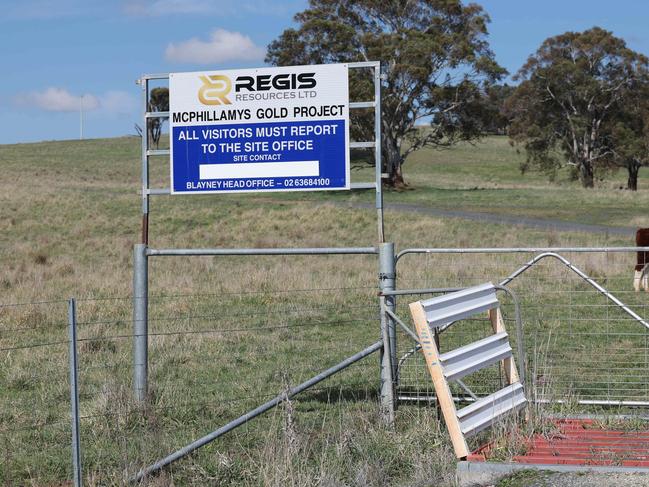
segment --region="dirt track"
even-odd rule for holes
[[[633,237],[637,229],[632,227],[610,226],[603,225],[583,224],[551,219],[544,219],[492,213],[487,213],[456,210],[446,210],[417,205],[400,203],[390,203],[385,205],[385,212],[410,212],[440,217],[457,218],[483,222],[526,226],[551,230],[621,235]],[[371,203],[353,203],[348,205],[355,208],[371,209],[375,206]]]

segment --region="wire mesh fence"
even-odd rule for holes
[[[543,402],[559,401],[567,403],[625,405],[649,405],[649,377],[648,332],[645,326],[611,299],[616,297],[642,318],[648,318],[649,294],[635,292],[633,286],[634,252],[594,252],[561,252],[563,257],[612,294],[607,297],[560,260],[549,256],[538,261],[508,283],[507,287],[517,295],[521,305],[524,347],[526,358],[526,375],[533,399]],[[488,253],[433,253],[405,256],[399,264],[399,287],[404,289],[442,287],[466,287],[486,282],[500,283],[539,253],[534,252]],[[402,400],[414,401],[429,400],[434,396],[432,385],[423,360],[415,350],[414,341],[405,334],[400,334],[398,351],[399,367],[398,394]],[[490,323],[486,316],[482,319],[467,320],[454,324],[439,336],[442,352],[484,337],[492,332]],[[502,386],[503,378],[498,367],[494,367],[465,378],[467,385],[477,396],[486,395]],[[502,292],[500,298],[506,325],[514,348],[517,340],[512,299]],[[398,298],[398,314],[408,318],[407,303],[427,296],[415,296]],[[459,396],[467,396],[458,386],[454,391]]]
[[[293,269],[290,280],[282,279],[281,266],[264,268],[264,259],[259,259],[254,278],[241,274],[218,285],[187,291],[182,283],[163,292],[154,288],[149,297],[149,394],[145,405],[133,400],[133,301],[130,296],[78,299],[77,318],[81,439],[84,476],[87,485],[122,485],[139,470],[379,340],[380,313],[374,260],[346,265],[344,257],[334,257],[342,269],[354,269],[354,280],[324,270],[304,276]],[[561,255],[612,294],[604,295],[558,259],[542,259],[506,285],[519,299],[522,317],[527,385],[535,400],[649,406],[649,346],[646,328],[610,299],[614,295],[642,318],[647,318],[649,294],[633,291],[633,252],[568,252]],[[0,305],[0,443],[2,450],[0,481],[7,485],[52,485],[72,478],[67,301]],[[335,443],[334,451],[347,444],[350,424],[378,417],[379,357],[369,357],[282,405],[272,413],[249,422],[162,473],[182,485],[254,483],[280,474],[267,465],[290,465],[294,458],[312,456],[320,443]],[[534,256],[536,252],[407,255],[399,260],[397,285],[400,289],[464,287],[489,281],[500,283]],[[397,327],[397,393],[403,404],[433,400],[432,382],[413,340]],[[442,353],[492,333],[487,316],[454,324],[439,336]],[[500,369],[495,366],[462,379],[477,396],[486,395],[504,385]],[[507,293],[499,293],[506,325],[516,351],[517,339],[513,301]],[[398,296],[396,314],[409,323],[407,303],[428,295]],[[468,395],[461,387],[452,386],[457,397]],[[344,416],[349,409],[364,414]],[[165,279],[158,274],[151,282]]]
[[[380,334],[375,279],[343,286],[314,280],[311,287],[289,288],[281,281],[262,290],[229,290],[220,292],[151,294],[149,304],[149,395],[145,405],[134,401],[132,384],[133,298],[77,299],[77,315],[80,427],[84,476],[87,485],[121,485],[142,468],[210,432],[377,341]],[[72,478],[67,303],[58,302],[0,307],[0,346],[4,363],[0,375],[0,440],[4,451],[0,480],[7,485],[50,485]],[[170,468],[177,482],[191,484],[229,482],[219,476],[232,474],[234,480],[259,475],[245,458],[255,451],[270,458],[276,451],[266,448],[285,436],[287,427],[302,431],[317,431],[330,422],[331,430],[340,428],[340,409],[349,406],[377,410],[378,359],[369,357],[286,403],[279,411],[241,427],[214,446],[199,452],[181,469]]]

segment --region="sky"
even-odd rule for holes
[[[266,46],[286,28],[293,26],[293,15],[307,7],[308,0],[0,0],[0,60],[3,66],[0,81],[0,144],[79,138],[82,125],[84,138],[112,137],[135,134],[134,123],[142,125],[141,92],[135,81],[141,74],[226,69],[263,66]],[[484,0],[479,2],[491,18],[489,41],[498,62],[513,74],[546,38],[569,30],[580,31],[598,25],[625,39],[632,49],[649,55],[649,33],[644,25],[649,17],[649,0]]]

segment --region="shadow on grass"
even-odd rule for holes
[[[308,402],[313,402],[315,407],[317,403],[337,404],[335,403],[352,402],[378,401],[379,397],[378,390],[366,388],[364,389],[360,388],[328,387],[305,392],[296,396],[295,399],[299,400],[304,405]]]

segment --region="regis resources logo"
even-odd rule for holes
[[[199,77],[203,83],[198,92],[198,97],[200,102],[206,105],[228,105],[232,103],[227,97],[232,88],[232,82],[226,75],[203,75]]]
[[[236,102],[276,99],[307,98],[316,96],[316,91],[306,93],[305,91],[316,87],[317,83],[314,72],[306,73],[284,73],[273,75],[267,74],[252,76],[239,76],[234,79],[234,98]],[[228,97],[233,87],[233,82],[227,75],[200,75],[199,79],[203,82],[198,92],[198,100],[205,105],[229,105],[233,103]],[[304,91],[302,95],[298,96],[297,91]]]

